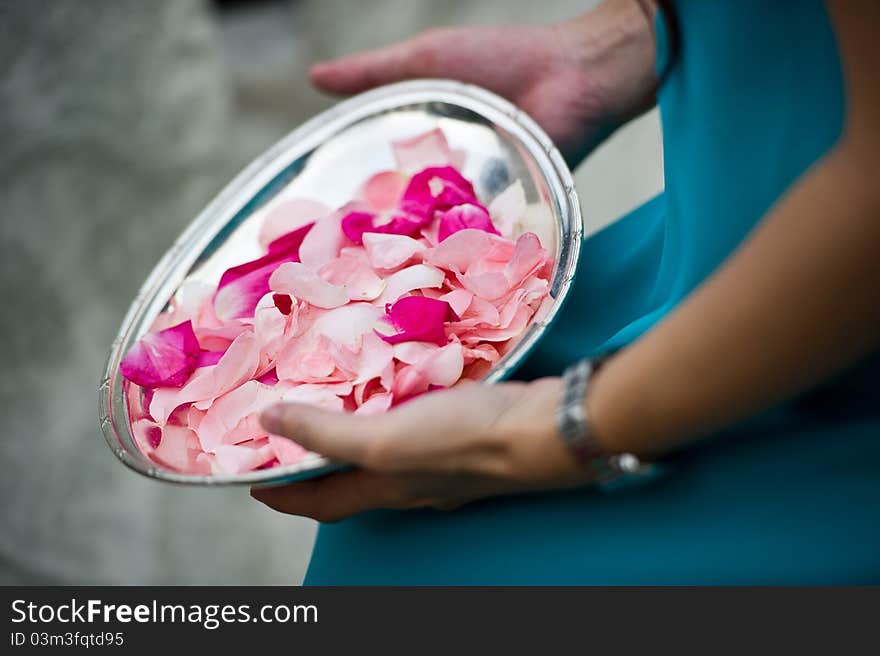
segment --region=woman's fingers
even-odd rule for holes
[[[363,470],[352,470],[313,480],[305,481],[281,487],[251,489],[251,496],[277,511],[289,514],[309,517],[321,522],[334,522],[358,513],[378,508],[397,507],[403,502],[399,488],[391,478]]]
[[[370,461],[370,449],[379,440],[389,435],[391,422],[386,415],[380,415],[365,417],[347,413],[326,411],[309,405],[291,403],[276,405],[263,412],[260,418],[263,428],[272,433],[290,438],[308,450],[322,454],[333,460],[363,465]]]
[[[359,53],[316,64],[310,68],[310,79],[317,88],[330,93],[343,94],[357,93],[378,86],[407,79],[432,76],[432,57],[428,56],[431,36],[421,36],[385,48]]]

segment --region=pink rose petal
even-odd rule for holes
[[[461,377],[464,363],[463,350],[460,344],[454,342],[428,353],[415,364],[402,367],[395,379],[392,391],[395,399],[400,400],[428,391],[432,386],[447,387],[453,385]]]
[[[268,438],[270,447],[280,465],[289,465],[296,464],[309,454],[309,452],[291,439],[284,437],[270,435]]]
[[[150,332],[158,332],[164,329],[181,323],[187,320],[191,320],[195,326],[200,320],[200,313],[205,303],[211,299],[215,290],[213,286],[205,282],[197,280],[188,280],[183,283],[175,294],[169,304],[169,309],[158,316],[151,325]]]
[[[289,262],[281,265],[273,272],[269,280],[269,288],[276,293],[286,294],[321,308],[330,309],[345,305],[349,300],[348,296],[344,287],[333,285],[325,281],[312,269],[301,263]]]
[[[361,191],[361,195],[366,203],[376,212],[386,211],[396,208],[408,183],[408,176],[397,171],[382,171],[371,176],[364,185]]]
[[[398,332],[387,335],[380,335],[382,339],[391,344],[410,341],[428,342],[443,346],[448,340],[444,326],[445,322],[459,319],[445,301],[413,296],[399,299],[388,311],[386,321]]]
[[[277,202],[263,215],[259,236],[264,256],[226,270],[216,288],[194,280],[186,282],[153,324],[151,334],[130,355],[137,371],[156,369],[148,387],[126,381],[126,397],[136,443],[159,466],[190,473],[235,474],[297,463],[310,454],[294,441],[265,433],[259,412],[275,403],[309,403],[335,412],[380,413],[421,394],[482,377],[512,346],[534,318],[544,316],[551,304],[548,279],[553,266],[537,235],[527,233],[514,240],[507,237],[521,232],[530,220],[523,187],[517,182],[496,197],[487,209],[477,199],[473,185],[459,173],[464,151],[452,151],[438,129],[393,144],[400,171],[380,171],[363,182],[356,200],[334,211],[315,201],[291,198]]]
[[[365,234],[373,233],[386,234],[413,235],[419,232],[432,218],[430,214],[420,215],[398,210],[393,212],[388,217],[362,211],[355,211],[349,212],[343,217],[341,225],[343,233],[355,244],[361,244]]]
[[[413,172],[429,167],[440,167],[452,164],[451,151],[443,131],[437,128],[413,137],[392,142],[392,147],[398,168],[404,171]]]
[[[439,300],[447,302],[450,306],[455,314],[462,317],[471,305],[474,299],[474,294],[464,289],[456,289],[444,295],[439,296]]]
[[[162,436],[160,442],[150,455],[153,460],[162,465],[177,471],[186,473],[207,474],[211,473],[209,468],[197,461],[200,450],[197,436],[190,428],[182,426],[167,425],[162,428]]]
[[[275,453],[267,439],[259,442],[247,443],[239,445],[222,445],[218,447],[213,459],[213,468],[215,473],[228,474],[237,474],[253,470],[275,457]]]
[[[351,207],[345,207],[317,221],[303,240],[299,250],[299,261],[312,270],[316,270],[331,260],[337,257],[346,240],[341,225],[342,217],[351,212],[354,205],[350,203]]]
[[[194,333],[191,321],[188,320],[156,333],[148,333],[131,348],[120,363],[120,371],[126,379],[144,388],[169,387],[179,387],[184,384],[198,365],[200,350],[198,341]]]
[[[253,332],[246,332],[236,339],[216,365],[198,369],[187,383],[181,389],[165,388],[156,389],[150,407],[150,413],[160,424],[164,424],[175,409],[186,403],[195,403],[205,409],[210,406],[214,399],[228,391],[237,387],[252,377],[259,363],[259,346]]]
[[[356,409],[354,414],[361,415],[367,415],[380,414],[387,411],[391,406],[394,396],[390,393],[374,394]]]
[[[433,219],[433,214],[436,209],[442,211],[463,203],[475,203],[477,200],[473,185],[454,168],[450,166],[426,168],[413,176],[403,195],[401,203],[401,209],[410,214],[429,220]]]
[[[463,229],[452,234],[425,254],[425,260],[436,266],[449,270],[466,274],[473,267],[490,263],[506,264],[513,255],[515,248],[514,242],[483,230]]]
[[[452,207],[441,214],[439,226],[438,238],[441,243],[454,233],[467,229],[481,230],[485,232],[500,235],[494,226],[487,210],[482,205],[471,203],[466,203]]]
[[[363,238],[363,244],[370,262],[372,266],[378,269],[395,269],[403,265],[416,255],[424,250],[423,244],[417,240],[404,235],[376,233],[364,233]]]
[[[517,180],[495,197],[489,205],[488,210],[493,221],[503,235],[508,237],[512,235],[517,224],[525,215],[527,204],[524,190],[521,182]]]
[[[446,275],[440,269],[424,264],[417,264],[396,272],[384,280],[387,286],[377,302],[382,305],[395,302],[403,295],[413,291],[425,288],[436,288],[442,286]]]
[[[221,278],[214,299],[214,312],[221,321],[238,318],[253,316],[253,312],[258,302],[269,290],[269,278],[276,268],[285,262],[295,262],[299,260],[301,249],[311,231],[318,224],[309,224],[276,239],[269,246],[269,252],[263,257],[227,270]]]
[[[281,201],[268,211],[261,224],[258,240],[261,247],[267,249],[270,243],[280,237],[326,216],[330,214],[332,210],[324,204],[314,200],[302,198],[289,198]]]
[[[348,300],[357,301],[367,301],[376,299],[385,289],[385,282],[373,269],[364,252],[359,249],[343,249],[339,257],[329,262],[320,269],[319,275],[329,283],[343,287]]]

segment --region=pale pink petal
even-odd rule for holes
[[[384,310],[369,303],[351,303],[345,306],[326,312],[315,321],[310,330],[317,334],[325,336],[333,342],[353,348],[358,348],[361,343],[363,335],[372,332],[378,321],[384,314]]]
[[[284,347],[278,358],[276,369],[278,377],[283,380],[315,382],[320,367],[324,367],[325,375],[330,375],[335,369],[335,360],[323,345],[332,343],[336,347],[344,346],[352,350],[359,349],[364,334],[372,332],[383,313],[382,309],[367,303],[350,303],[347,305],[321,313],[313,322],[306,333],[297,339],[290,340]]]
[[[414,364],[401,367],[397,373],[392,389],[395,400],[401,400],[428,391],[434,387],[448,387],[453,385],[458,381],[462,374],[464,364],[463,349],[460,343],[452,342],[446,346],[427,353]]]
[[[504,328],[508,327],[517,311],[520,306],[524,305],[533,306],[547,295],[549,291],[549,284],[547,280],[533,275],[522,282],[520,286],[513,291],[500,309],[498,326]]]
[[[471,268],[486,262],[508,262],[512,256],[515,248],[514,243],[507,239],[481,230],[465,229],[457,232],[447,238],[434,248],[426,252],[425,259],[432,264],[448,270],[467,274]]]
[[[462,317],[462,323],[469,323],[469,325],[477,325],[481,324],[492,327],[496,327],[500,325],[500,314],[496,306],[491,302],[479,297],[474,296],[473,300],[466,313]]]
[[[499,352],[490,344],[478,344],[471,348],[463,348],[464,363],[469,364],[474,361],[480,360],[492,363],[496,362],[500,357]]]
[[[398,171],[382,171],[371,176],[362,187],[360,195],[367,204],[376,212],[380,212],[396,208],[408,183],[408,176]]]
[[[286,294],[309,303],[317,307],[328,309],[339,307],[346,304],[349,300],[345,288],[328,283],[323,279],[312,269],[301,263],[289,262],[281,265],[275,270],[269,280],[269,287],[273,292]]]
[[[257,442],[234,445],[222,445],[218,447],[213,459],[214,473],[229,474],[238,474],[254,470],[277,456],[267,440],[262,440]]]
[[[163,427],[161,441],[149,456],[159,464],[182,473],[206,474],[210,472],[207,467],[197,462],[197,457],[201,452],[198,445],[198,441],[193,431],[185,426],[168,425]]]
[[[162,428],[148,418],[142,418],[131,423],[131,430],[137,444],[142,453],[149,455],[160,444],[162,436]]]
[[[262,391],[268,387],[254,380],[247,382],[216,399],[212,405],[205,413],[198,427],[198,436],[202,449],[207,452],[214,452],[218,446],[225,442],[224,437],[231,431],[247,416],[261,409],[260,401],[264,400]],[[226,443],[234,443],[233,440]]]
[[[490,272],[488,273],[476,274],[470,273],[458,276],[459,280],[464,284],[465,288],[472,292],[478,297],[492,300],[500,298],[510,291],[510,285],[507,276],[502,272]]]
[[[427,391],[429,383],[425,373],[413,365],[405,365],[398,370],[395,375],[392,387],[392,393],[393,397],[396,401],[400,401],[415,395],[421,394]]]
[[[474,294],[464,289],[457,289],[440,296],[439,300],[447,302],[455,313],[462,318],[470,306],[474,298]]]
[[[441,129],[437,128],[413,137],[392,142],[392,148],[399,169],[409,172],[414,172],[429,167],[445,166],[452,163],[450,148]]]
[[[359,384],[380,377],[388,365],[392,362],[394,355],[393,347],[371,331],[363,335],[363,342],[355,364],[353,372],[355,376],[354,383]]]
[[[385,290],[376,302],[382,305],[395,302],[404,295],[412,291],[424,288],[436,288],[441,286],[445,278],[444,272],[436,267],[423,264],[418,264],[397,271],[385,280],[386,286]]]
[[[151,326],[150,332],[157,332],[188,320],[192,321],[194,325],[198,322],[199,314],[205,302],[210,300],[216,290],[213,286],[203,281],[189,280],[183,283],[170,301],[168,310],[158,315]]]
[[[259,364],[255,376],[261,376],[272,369],[283,346],[287,337],[295,331],[298,322],[299,304],[294,305],[291,299],[287,314],[282,313],[278,308],[274,294],[268,294],[261,299],[255,311],[253,329],[256,338],[260,346],[260,355]]]
[[[319,272],[320,277],[332,284],[343,288],[346,295],[346,300],[361,301],[368,301],[376,299],[385,289],[385,281],[376,274],[363,251],[351,249],[344,249],[339,257],[323,266]]]
[[[394,357],[401,362],[408,364],[414,364],[422,360],[429,354],[436,351],[441,347],[429,342],[422,342],[410,341],[408,342],[401,342],[393,345],[394,353]]]
[[[191,321],[188,320],[156,333],[148,333],[133,346],[120,363],[120,372],[128,380],[145,388],[168,387],[180,387],[185,383],[198,365],[200,349],[198,341],[194,333]]]
[[[517,240],[515,249],[508,266],[506,273],[511,287],[518,285],[528,276],[534,273],[545,265],[548,256],[535,233],[523,233]]]
[[[430,385],[449,387],[455,384],[461,376],[463,364],[463,350],[460,344],[453,342],[428,355],[418,363],[414,365],[425,374]]]
[[[332,210],[324,204],[314,200],[302,198],[290,198],[279,201],[272,209],[268,211],[261,224],[258,239],[260,245],[263,249],[267,249],[270,243],[282,236],[330,214]]]
[[[489,213],[496,226],[502,234],[508,237],[512,236],[518,223],[524,216],[526,209],[526,196],[521,181],[516,180],[492,200],[488,207]]]
[[[310,269],[315,271],[325,264],[339,255],[340,250],[346,242],[346,237],[342,230],[341,223],[342,217],[352,210],[347,206],[317,221],[312,229],[306,236],[299,250],[299,261]]]
[[[405,263],[424,250],[424,246],[420,241],[404,235],[376,233],[364,233],[363,238],[363,244],[372,266],[379,269],[395,269]]]
[[[488,342],[503,342],[520,335],[527,325],[534,312],[529,306],[522,305],[517,308],[517,310],[507,328],[486,328],[478,326],[470,329],[465,333],[458,334],[463,344],[470,346],[475,345],[481,341]]]
[[[281,466],[296,464],[309,454],[309,452],[291,439],[284,437],[271,435],[268,437],[270,447]]]
[[[368,415],[379,414],[387,411],[391,406],[394,396],[390,393],[374,394],[356,409],[354,414],[361,415]]]
[[[467,159],[467,152],[463,149],[452,149],[450,156],[450,164],[455,168],[459,170],[463,170]]]

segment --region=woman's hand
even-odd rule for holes
[[[556,434],[554,415],[561,393],[561,380],[550,377],[530,383],[506,383],[492,386],[473,382],[413,399],[384,414],[365,417],[324,411],[310,406],[294,404],[275,406],[261,417],[265,428],[275,434],[287,436],[306,448],[335,460],[353,464],[355,469],[281,487],[252,489],[253,497],[279,511],[331,522],[371,509],[429,507],[449,509],[479,498],[523,491],[569,487],[584,483],[588,477]]]
[[[609,0],[582,17],[552,26],[437,29],[392,46],[314,65],[310,73],[313,84],[324,91],[343,94],[356,93],[380,85],[412,78],[450,78],[482,86],[502,95],[527,112],[542,126],[568,160],[575,164],[603,128],[618,125],[653,105],[654,63],[653,4],[647,0]]]

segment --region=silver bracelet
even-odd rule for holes
[[[609,454],[604,451],[593,431],[585,403],[585,399],[591,378],[601,361],[584,359],[567,368],[563,375],[563,394],[556,416],[558,433],[565,444],[575,456],[591,473],[591,480],[599,484],[609,482],[624,475],[640,473],[647,470],[638,457],[630,453]]]

